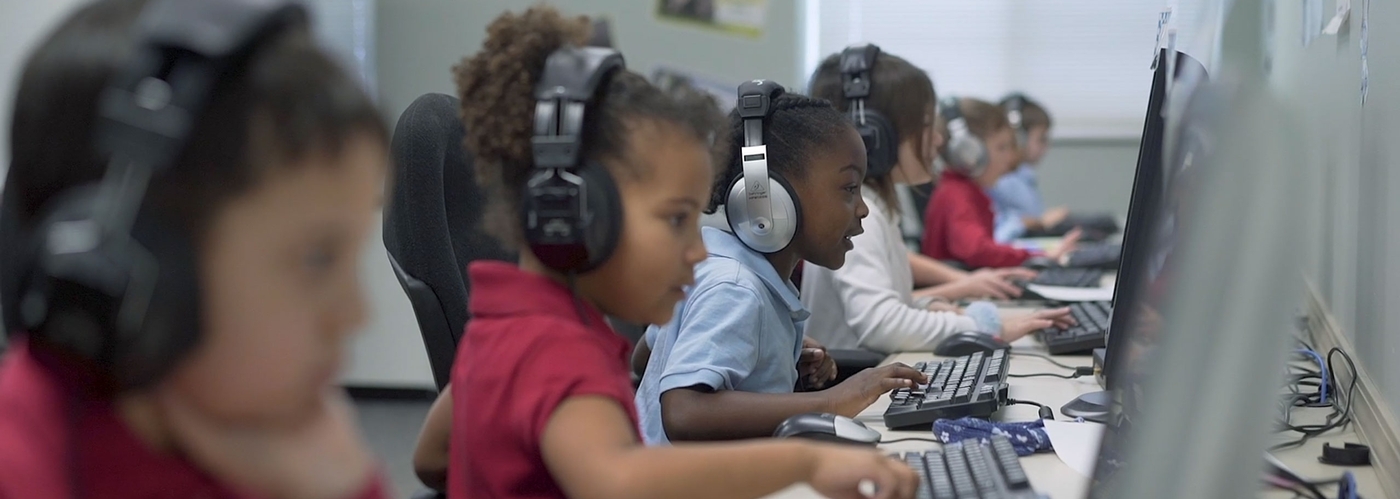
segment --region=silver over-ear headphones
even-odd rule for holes
[[[960,105],[958,98],[949,97],[940,102],[940,112],[947,122],[948,136],[942,156],[947,167],[969,177],[979,177],[986,169],[989,162],[988,151],[983,141],[971,132],[965,119],[961,114]]]
[[[797,199],[788,183],[768,168],[768,150],[763,141],[763,125],[772,112],[772,102],[785,92],[785,88],[775,82],[764,80],[755,80],[739,85],[737,110],[743,122],[744,147],[740,150],[743,172],[731,185],[725,206],[727,219],[734,234],[748,247],[761,253],[775,253],[784,249],[791,243],[800,225],[800,211]]]

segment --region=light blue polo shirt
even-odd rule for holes
[[[651,326],[646,333],[652,352],[636,398],[643,438],[648,445],[669,443],[661,419],[660,395],[669,390],[701,385],[717,390],[737,390],[762,393],[791,393],[798,379],[796,364],[802,347],[803,329],[809,314],[802,304],[793,284],[779,275],[763,255],[748,248],[733,234],[712,227],[702,227],[702,235],[709,257],[696,266],[696,283],[677,307],[671,322],[661,326]]]

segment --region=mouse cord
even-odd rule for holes
[[[1008,405],[1030,405],[1037,406],[1039,409],[1038,414],[1041,419],[1054,420],[1053,408],[1040,403],[1028,400],[1021,400],[1008,398],[1005,403]]]
[[[1047,355],[1033,352],[1012,351],[1010,355],[1017,356],[1029,356],[1038,357],[1047,361],[1059,367],[1069,370],[1077,370],[1081,368],[1064,364]]]
[[[1076,379],[1085,376],[1092,375],[1096,372],[1093,367],[1082,366],[1074,369],[1074,374],[1042,373],[1016,374],[1008,374],[1007,377],[1014,378],[1049,377],[1064,379]]]

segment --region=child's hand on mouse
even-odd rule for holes
[[[206,472],[221,480],[267,496],[285,499],[335,499],[349,497],[368,485],[375,470],[374,459],[357,432],[350,406],[343,393],[333,389],[324,395],[316,414],[305,422],[292,427],[258,427],[233,425],[211,418],[174,395],[167,393],[158,394],[156,402],[171,430],[179,450]]]
[[[1076,323],[1068,307],[1063,308],[1039,310],[1027,315],[1012,318],[1004,319],[1000,339],[1004,342],[1009,344],[1035,331],[1051,327],[1058,327],[1062,329],[1072,326]]]
[[[901,362],[863,370],[827,391],[830,398],[831,412],[845,417],[854,417],[874,402],[882,395],[896,389],[909,387],[929,382],[924,374]]]
[[[809,388],[821,388],[828,382],[836,378],[837,374],[837,368],[835,362],[828,353],[825,347],[818,342],[808,337],[804,337],[802,350],[799,359],[798,365],[799,377],[804,378]]]
[[[907,499],[915,497],[919,482],[918,475],[904,462],[884,455],[877,450],[830,444],[811,444],[814,448],[815,462],[807,481],[815,490],[824,496],[836,499],[863,499],[870,497],[881,499]],[[861,484],[868,481],[874,484],[875,492],[873,496],[866,496],[861,490]]]

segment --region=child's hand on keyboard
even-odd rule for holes
[[[869,448],[854,448],[829,444],[819,444],[814,466],[810,477],[807,481],[816,491],[825,496],[836,499],[863,499],[870,497],[881,499],[905,499],[915,497],[919,480],[918,476],[905,462],[889,457]],[[866,496],[861,490],[862,482],[873,482],[875,491],[874,496]]]
[[[1000,337],[1005,343],[1011,343],[1032,332],[1051,327],[1067,328],[1074,325],[1075,321],[1070,314],[1070,308],[1063,308],[1040,310],[1027,315],[1003,320],[1002,331]]]
[[[1076,249],[1078,240],[1082,237],[1082,230],[1077,227],[1072,229],[1063,237],[1054,251],[1047,252],[1046,256],[1055,262],[1061,265],[1065,265],[1070,254]]]
[[[865,369],[827,391],[829,395],[831,408],[829,412],[848,417],[854,417],[874,402],[882,395],[893,390],[928,383],[927,377],[910,366],[900,363],[896,363],[875,368]]]

